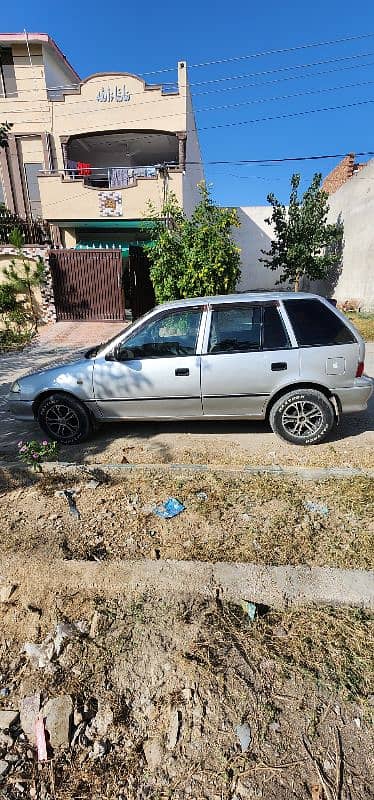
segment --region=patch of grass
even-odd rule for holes
[[[374,676],[374,648],[369,644],[373,642],[374,615],[361,609],[322,607],[309,607],[291,608],[283,611],[269,610],[250,623],[240,607],[231,604],[218,606],[215,612],[210,608],[207,614],[204,636],[205,648],[199,648],[200,663],[223,663],[229,643],[254,667],[260,668],[264,660],[271,660],[283,679],[302,675],[320,687],[340,694],[347,699],[364,702],[371,693]]]
[[[374,341],[374,313],[368,313],[348,312],[346,315],[351,321],[359,331],[363,337],[367,341]]]

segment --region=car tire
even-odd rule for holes
[[[93,429],[92,423],[89,414],[83,405],[79,401],[67,394],[61,393],[55,393],[42,400],[37,410],[36,417],[39,424],[43,431],[52,439],[62,444],[77,444],[87,439],[91,433]]]
[[[300,389],[289,392],[278,399],[271,408],[269,419],[273,432],[283,439],[294,444],[302,446],[317,444],[324,440],[329,435],[335,423],[335,415],[333,406],[329,399],[320,391],[312,389]]]

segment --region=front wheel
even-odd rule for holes
[[[63,444],[76,444],[86,440],[92,431],[92,424],[88,413],[82,404],[74,398],[68,395],[62,393],[60,394],[53,394],[42,400],[38,408],[36,416],[39,424],[42,429],[50,438]]]
[[[291,391],[277,400],[271,409],[269,419],[272,430],[283,439],[294,444],[303,446],[318,443],[324,440],[333,428],[335,421],[334,409],[329,399],[320,391],[312,389]]]

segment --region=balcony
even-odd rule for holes
[[[39,183],[43,217],[49,220],[83,220],[111,216],[126,219],[142,218],[146,214],[148,200],[159,210],[168,187],[173,191],[182,204],[182,172],[184,166],[181,162],[182,147],[177,135],[173,133],[154,131],[108,131],[106,132],[72,136],[62,143],[64,169],[39,176]]]
[[[110,167],[96,171],[92,170],[90,175],[78,175],[74,169],[40,174],[38,178],[43,218],[51,222],[56,221],[72,222],[80,220],[97,220],[101,218],[132,219],[143,219],[146,215],[149,201],[157,211],[161,211],[166,190],[173,192],[182,205],[183,201],[183,172],[169,168],[166,175],[165,170],[157,167],[131,168],[133,172],[128,176],[126,186],[113,185],[111,170],[118,170],[124,168]],[[147,169],[148,173],[142,174],[141,170]]]

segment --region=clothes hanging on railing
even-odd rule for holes
[[[117,168],[110,168],[109,173],[109,184],[110,188],[126,188],[128,185],[128,169],[123,167],[119,167]]]
[[[91,167],[93,166],[89,163],[81,162],[77,162],[77,169],[78,175],[82,177],[89,176],[91,175],[92,171]]]
[[[69,159],[67,162],[67,169],[66,174],[70,179],[74,179],[75,176],[76,178],[77,168],[77,161],[76,161]]]
[[[128,169],[129,180],[135,180],[138,178],[142,178],[155,177],[157,173],[155,167],[137,167],[133,168]]]

